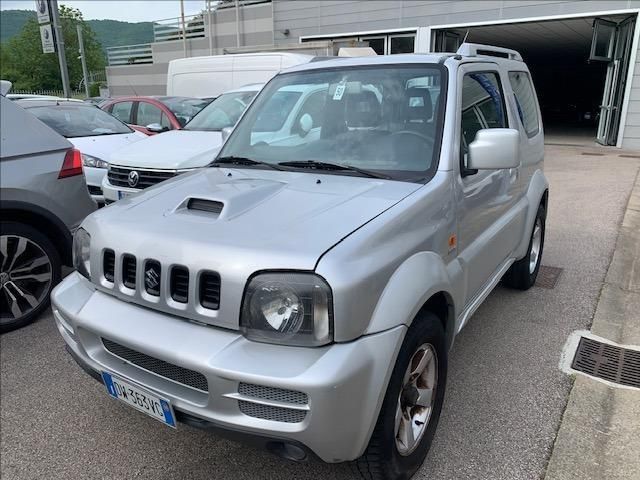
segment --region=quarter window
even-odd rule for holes
[[[509,79],[514,95],[517,107],[518,115],[529,138],[535,136],[539,131],[539,123],[536,99],[529,74],[525,72],[509,72]]]

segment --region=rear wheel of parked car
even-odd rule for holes
[[[23,326],[33,321],[49,303],[49,297],[52,289],[61,279],[61,264],[58,252],[49,239],[31,226],[14,222],[2,222],[0,237],[0,334]]]
[[[514,263],[507,272],[503,278],[503,283],[509,287],[522,290],[526,290],[534,285],[539,271],[544,245],[546,212],[543,205],[540,205],[537,212],[527,252],[524,258]]]
[[[426,312],[414,321],[406,335],[391,376],[376,426],[364,455],[352,463],[354,470],[367,480],[375,480],[408,479],[420,468],[430,448],[436,429],[444,398],[447,369],[447,349],[444,331],[440,319],[430,312]]]

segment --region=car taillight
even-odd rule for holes
[[[82,159],[80,151],[76,149],[72,148],[66,152],[61,170],[60,170],[58,178],[64,178],[83,174],[82,167]]]

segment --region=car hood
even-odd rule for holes
[[[214,159],[222,144],[221,132],[175,130],[147,137],[142,141],[114,152],[110,157],[110,164],[138,168],[150,168],[175,170],[202,167],[207,165]]]
[[[209,269],[220,274],[223,287],[220,311],[212,318],[196,318],[201,321],[236,329],[243,289],[249,277],[256,272],[266,270],[313,270],[321,256],[351,233],[419,188],[420,184],[349,176],[250,169],[232,169],[212,167],[182,175],[145,191],[139,195],[116,202],[88,217],[84,225],[92,237],[92,269],[101,270],[100,252],[112,248],[118,255],[126,253],[136,256],[140,265],[146,259],[156,259],[163,265],[183,265],[193,273]],[[221,206],[221,212],[197,210],[188,208],[192,199],[208,202],[210,207]],[[110,293],[120,295],[116,288]]]
[[[122,148],[147,138],[147,136],[138,132],[123,134],[103,135],[84,137],[69,138],[68,140],[81,152],[101,159],[107,161],[112,153]]]

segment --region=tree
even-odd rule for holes
[[[61,79],[57,54],[42,54],[39,25],[35,19],[29,19],[19,34],[4,44],[0,50],[0,77],[13,82],[13,89],[37,90],[42,89],[62,89]],[[88,69],[94,71],[104,68],[105,64],[104,54],[95,34],[84,20],[80,10],[62,5],[60,9],[60,18],[64,42],[71,88],[77,88],[83,76],[81,62],[79,58],[79,47],[76,29],[76,25],[81,25]]]

